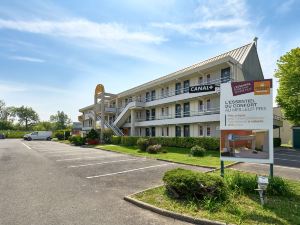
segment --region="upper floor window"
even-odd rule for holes
[[[185,80],[183,84],[183,89],[184,87],[183,92],[186,93],[189,91],[190,81],[189,80]]]
[[[164,108],[161,108],[161,116],[164,116],[165,112]]]
[[[156,99],[156,95],[155,90],[152,90],[151,93],[151,99],[152,101]]]
[[[165,92],[163,87],[161,90],[161,98],[164,98]]]
[[[206,77],[207,84],[209,84],[211,82],[211,78],[210,74],[207,74]]]
[[[169,93],[169,87],[166,87],[165,93],[165,97],[168,97]]]
[[[199,102],[198,111],[201,112],[204,110],[203,103],[202,99],[201,101],[200,99]]]
[[[181,83],[176,83],[175,86],[175,93],[176,95],[181,94]]]
[[[146,102],[149,102],[150,100],[150,92],[146,92]]]
[[[207,110],[209,110],[211,109],[211,103],[210,99],[207,99],[206,103],[208,104],[206,104],[207,108],[206,106]]]
[[[229,82],[230,80],[230,67],[226,68],[221,70],[221,82],[224,83]]]
[[[202,85],[203,83],[203,77],[201,77],[203,76],[199,77],[198,82],[199,85]]]
[[[169,107],[166,107],[165,110],[165,115],[168,116],[169,114]]]

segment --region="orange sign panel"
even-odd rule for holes
[[[271,82],[268,80],[264,81],[254,81],[254,95],[268,95],[270,94]]]

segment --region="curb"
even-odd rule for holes
[[[135,199],[131,197],[131,194],[130,196],[126,196],[125,195],[124,200],[133,204],[141,208],[146,209],[148,210],[164,216],[168,217],[182,221],[195,224],[208,225],[226,225],[226,223],[221,223],[223,222],[209,220],[200,218],[196,218],[180,214],[167,210],[159,208]]]

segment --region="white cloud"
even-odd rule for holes
[[[84,19],[79,19],[70,19],[63,21],[39,20],[30,21],[22,20],[8,20],[0,19],[0,29],[11,29],[19,31],[39,34],[43,34],[55,36],[59,37],[76,38],[95,41],[113,41],[118,42],[123,41],[127,41],[158,44],[166,40],[165,38],[152,34],[145,32],[138,31],[130,32],[124,25],[116,23],[98,23],[94,22]]]
[[[16,60],[30,62],[41,63],[45,62],[45,60],[38,58],[29,57],[25,56],[13,56],[8,58],[11,58],[9,59]]]

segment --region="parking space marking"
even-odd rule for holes
[[[70,151],[58,151],[44,152],[43,153],[51,155],[49,154],[55,154],[66,153],[64,154],[73,153],[87,153],[86,149],[85,151],[84,151],[68,150]]]
[[[68,166],[68,168],[72,168],[83,167],[97,165],[99,165],[112,163],[123,162],[128,161],[132,161],[139,160],[144,161],[147,159],[142,159],[138,158],[140,159],[125,159],[121,160],[109,161],[97,163],[84,164],[78,165],[74,165]]]
[[[300,164],[300,160],[284,159],[280,158],[275,158],[273,159],[279,160],[286,161],[299,162]]]
[[[284,156],[295,157],[300,157],[300,155],[296,155],[286,154],[279,153],[275,153],[275,157],[276,155],[280,156]]]
[[[122,171],[113,173],[104,174],[92,176],[85,177],[88,179],[103,177],[115,175],[127,173],[136,171],[148,169],[158,167],[166,166],[174,164],[175,163],[168,163],[164,164],[156,165],[145,167],[134,169]]]
[[[70,154],[66,153],[62,154],[56,153],[56,155],[47,155],[50,157],[58,157],[71,156],[82,155],[91,154],[89,155],[95,154],[93,155],[98,154],[98,155],[102,153],[100,152],[84,152],[82,153],[68,153]]]
[[[75,158],[61,159],[56,160],[57,162],[64,161],[80,160],[88,159],[99,158],[97,159],[105,158],[113,157],[111,156],[100,157],[96,156],[97,157],[85,157]]]
[[[22,142],[20,142],[28,149],[33,149],[24,143]]]
[[[300,168],[290,167],[277,165],[273,165],[275,166],[276,169],[276,167],[285,169],[298,170],[300,171]]]

